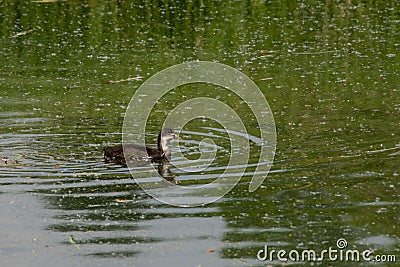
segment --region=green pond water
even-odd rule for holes
[[[247,1],[222,2],[202,0],[197,1],[0,1],[0,235],[0,260],[4,266],[350,266],[399,266],[400,255],[400,3],[396,1]],[[181,208],[162,203],[145,193],[125,167],[103,161],[102,147],[121,143],[125,112],[134,93],[150,77],[168,67],[188,61],[209,61],[225,64],[244,73],[260,88],[272,111],[276,128],[276,153],[270,172],[260,188],[249,193],[250,175],[260,163],[260,130],[251,111],[252,103],[247,103],[225,88],[204,83],[180,86],[168,93],[156,103],[147,121],[145,140],[153,146],[165,118],[174,107],[194,97],[209,97],[225,103],[237,113],[247,130],[250,154],[245,174],[233,190],[217,201],[203,206]],[[186,124],[181,133],[182,140],[171,144],[173,153],[179,146],[183,154],[172,159],[169,171],[181,185],[190,186],[209,183],[221,174],[233,153],[228,135],[221,123],[208,119],[197,118]],[[315,250],[318,256],[328,249],[337,250],[336,257],[317,260],[288,259],[297,252]],[[349,260],[338,257],[348,251],[369,251],[381,261],[372,263],[362,258]],[[202,148],[211,153],[217,148],[213,163],[206,168],[201,161]],[[259,259],[267,246],[268,252],[281,250],[288,252],[279,260],[277,252],[263,261]],[[178,166],[185,158],[193,161],[183,169]],[[216,145],[209,148],[204,138]]]

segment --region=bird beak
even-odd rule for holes
[[[180,140],[181,138],[180,139],[179,135],[175,134],[173,134],[174,139],[176,139]]]

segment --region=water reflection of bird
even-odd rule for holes
[[[180,137],[172,131],[172,130],[168,128],[164,128],[159,133],[157,142],[158,144],[157,148],[148,147],[135,144],[119,145],[106,147],[103,149],[104,155],[104,159],[108,162],[112,162],[123,165],[127,165],[127,162],[144,162],[148,161],[157,162],[165,161],[170,159],[171,153],[168,147],[168,141],[173,139],[177,139]]]

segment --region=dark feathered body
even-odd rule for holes
[[[158,138],[158,146],[159,147],[155,148],[133,144],[109,146],[103,149],[104,155],[104,159],[108,162],[113,162],[117,164],[126,165],[127,161],[138,162],[144,162],[148,161],[157,162],[163,160],[169,160],[170,156],[170,152],[167,146],[167,141],[171,139],[175,139],[179,138],[171,129],[165,128],[159,133]]]
[[[122,145],[110,146],[104,148],[104,159],[109,162],[113,162],[117,164],[126,165],[126,159],[136,161],[155,161],[160,160],[165,157],[164,153],[163,153],[158,149],[153,148],[149,147],[145,147],[133,144],[130,144],[125,146],[126,153],[126,158],[125,157],[124,153],[124,149]]]

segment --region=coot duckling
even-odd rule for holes
[[[136,144],[120,145],[106,147],[103,149],[104,155],[104,159],[108,162],[113,162],[122,165],[126,165],[126,161],[147,161],[158,162],[170,159],[171,153],[168,147],[168,141],[173,139],[177,139],[180,137],[169,128],[164,128],[159,133],[157,142],[158,144],[157,148],[142,146]],[[125,156],[124,153],[124,148],[125,150]]]

